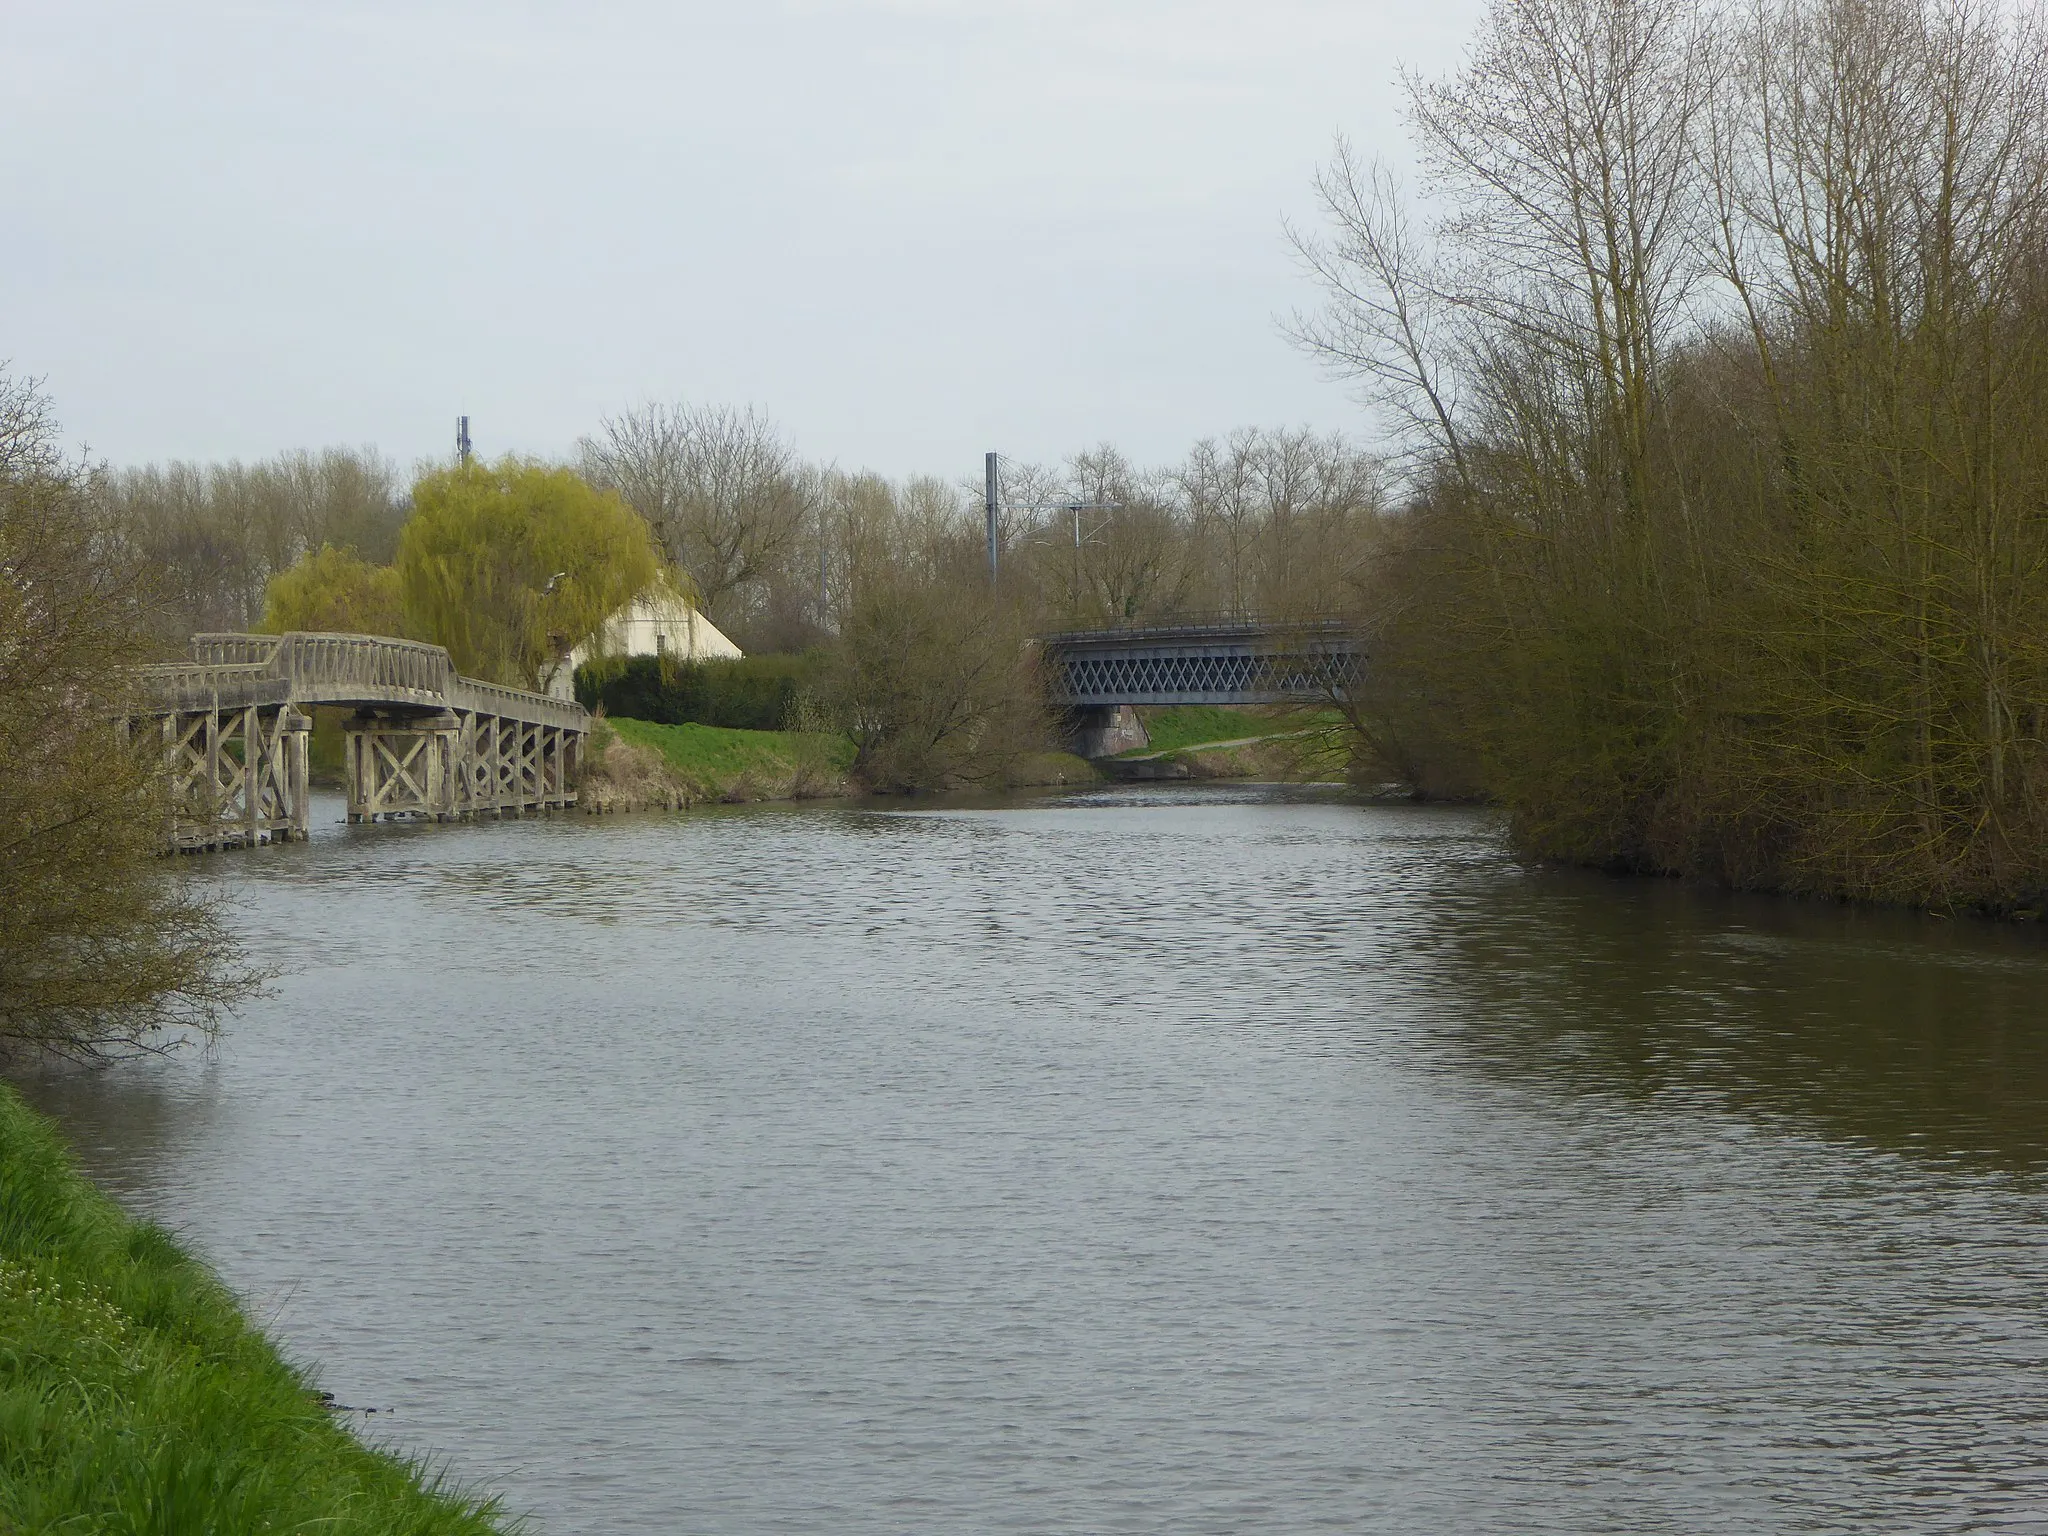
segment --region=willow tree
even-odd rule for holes
[[[653,585],[662,568],[648,522],[611,492],[597,490],[572,471],[508,458],[492,466],[478,463],[428,473],[413,486],[414,512],[401,537],[395,563],[406,633],[445,646],[463,673],[516,686],[536,687],[553,659],[596,633],[607,618]]]
[[[324,544],[269,581],[261,630],[274,634],[292,631],[333,632],[393,636],[402,635],[404,624],[398,574],[394,567],[373,565],[351,549]]]

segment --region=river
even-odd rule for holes
[[[254,953],[282,974],[211,1053],[29,1080],[98,1180],[197,1248],[374,1438],[435,1458],[551,1532],[2048,1532],[2048,950],[2039,933],[1528,867],[1507,858],[1485,814],[1260,789],[1174,786],[956,805],[767,807],[458,827],[340,827],[331,801],[313,843],[214,858]]]

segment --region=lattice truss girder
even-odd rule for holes
[[[1193,702],[1216,703],[1262,703],[1339,694],[1356,679],[1357,658],[1344,652],[1284,653],[1181,651],[1161,648],[1069,653],[1061,659],[1067,696],[1074,705],[1097,705]]]

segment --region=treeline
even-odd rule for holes
[[[804,461],[766,416],[727,408],[648,405],[604,422],[568,466],[521,460],[418,468],[409,486],[376,454],[335,449],[258,463],[95,471],[90,489],[121,551],[153,579],[149,632],[166,653],[201,629],[326,628],[395,634],[446,645],[465,672],[531,688],[619,602],[626,587],[659,577],[685,593],[749,653],[814,654],[805,707],[860,744],[859,773],[876,786],[915,788],[1000,776],[1006,764],[1053,741],[1043,688],[1028,665],[1028,637],[1047,630],[1224,613],[1321,614],[1347,607],[1363,577],[1379,524],[1384,480],[1378,460],[1337,436],[1250,429],[1198,444],[1180,464],[1142,469],[1107,445],[1052,466],[1004,462],[1000,485],[997,581],[991,581],[981,483],[924,477],[898,481]]]
[[[1057,741],[1043,682],[1030,665],[1029,637],[1053,630],[1257,611],[1283,617],[1344,611],[1354,605],[1379,531],[1383,478],[1378,460],[1340,438],[1303,431],[1243,431],[1198,445],[1181,464],[1144,470],[1107,445],[1053,467],[1005,462],[1000,476],[996,579],[991,579],[982,483],[919,478],[898,482],[803,463],[767,419],[748,411],[653,405],[611,420],[581,446],[585,478],[614,489],[647,518],[662,549],[692,581],[711,617],[748,651],[819,652],[815,697],[824,721],[854,739],[857,775],[874,787],[914,789],[999,778],[1020,758]]]
[[[1340,437],[1304,431],[1246,429],[1197,444],[1180,464],[1140,468],[1111,444],[1078,453],[1056,466],[1004,461],[999,480],[998,556],[1002,591],[1039,628],[1137,622],[1197,613],[1329,613],[1348,604],[1371,549],[1385,487],[1379,459]],[[925,477],[896,481],[804,462],[767,417],[730,408],[648,405],[608,420],[581,444],[580,467],[591,482],[614,489],[647,518],[672,561],[690,576],[708,615],[747,650],[798,651],[838,633],[867,580],[957,576],[985,592],[989,582],[983,483]]]
[[[186,638],[196,632],[248,630],[261,621],[271,580],[323,545],[352,551],[378,565],[391,560],[410,505],[397,468],[370,449],[331,448],[317,452],[294,451],[260,463],[181,463],[89,471],[87,492],[103,507],[105,525],[121,545],[120,554],[151,575],[150,631],[160,649],[181,650]]]
[[[1390,173],[1341,151],[1321,181],[1328,233],[1299,242],[1330,288],[1330,307],[1300,325],[1305,342],[1365,382],[1406,437],[1404,502],[1364,597],[1377,629],[1374,696],[1361,723],[1391,768],[1420,785],[1477,787],[1500,797],[1526,850],[1620,868],[1702,874],[1744,885],[1946,905],[2037,910],[2048,897],[2048,88],[2039,12],[1929,0],[1765,0],[1730,8],[1684,0],[1502,0],[1452,79],[1409,82],[1410,116],[1429,199],[1408,201]]]
[[[998,549],[1005,590],[1038,628],[1141,621],[1200,613],[1329,613],[1347,606],[1368,560],[1386,488],[1379,459],[1341,437],[1300,430],[1242,430],[1197,444],[1179,464],[1141,467],[1107,444],[1052,465],[1003,461]],[[615,492],[649,522],[661,552],[711,618],[747,651],[800,652],[837,635],[863,582],[878,573],[958,576],[987,588],[987,556],[981,483],[928,477],[894,480],[805,461],[765,415],[730,408],[648,405],[605,422],[568,465],[592,485]],[[418,481],[446,467],[423,465],[408,476],[371,449],[295,451],[264,462],[97,468],[90,477],[111,529],[155,581],[153,630],[173,649],[194,632],[260,627],[274,579],[327,548],[377,567],[394,564]]]

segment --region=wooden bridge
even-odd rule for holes
[[[459,676],[445,648],[389,638],[346,634],[289,633],[282,635],[206,634],[192,637],[189,660],[142,667],[140,697],[127,728],[159,733],[176,807],[166,840],[175,849],[223,848],[306,837],[308,829],[308,737],[313,706],[351,708],[344,726],[349,821],[412,817],[446,820],[488,815],[501,817],[574,805],[574,784],[590,716],[580,705]]]

